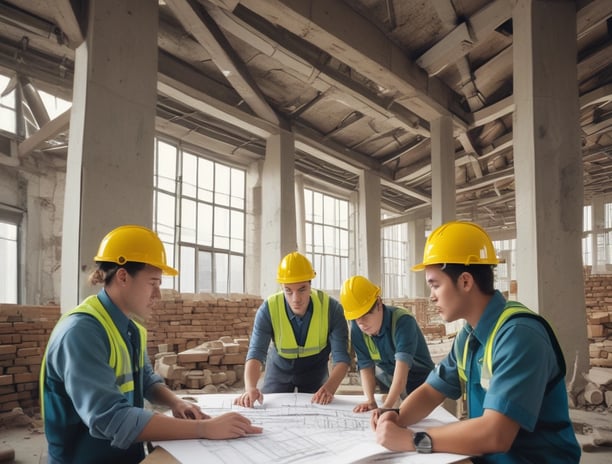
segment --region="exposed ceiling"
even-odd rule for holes
[[[160,0],[157,128],[168,134],[190,134],[191,140],[203,135],[234,147],[236,158],[248,162],[264,156],[265,140],[247,124],[233,124],[207,107],[230,108],[238,117],[291,128],[296,135],[296,169],[314,182],[327,182],[348,190],[357,190],[359,168],[377,171],[382,179],[382,207],[396,214],[429,217],[431,195],[430,122],[441,114],[452,115],[455,137],[457,218],[478,221],[491,231],[515,228],[515,214],[512,125],[513,101],[512,0]],[[36,88],[70,98],[74,65],[74,49],[83,39],[79,18],[85,15],[68,0],[16,0],[0,2],[0,71],[15,76],[13,83],[22,89],[28,120],[19,149],[22,164],[29,156],[66,157],[68,116],[48,122],[36,105]],[[608,0],[576,1],[577,5],[578,81],[580,95],[585,201],[598,194],[612,192],[612,3]],[[193,104],[194,99],[206,99],[206,105]]]

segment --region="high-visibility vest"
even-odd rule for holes
[[[285,299],[283,291],[269,297],[267,301],[274,333],[274,341],[278,354],[282,357],[288,359],[293,359],[311,356],[318,354],[327,346],[329,319],[329,296],[325,293],[321,291],[311,290],[311,299],[313,303],[313,312],[304,346],[298,346],[295,335],[285,308]]]
[[[108,337],[110,348],[110,353],[108,362],[109,366],[113,368],[115,372],[117,388],[124,394],[134,391],[133,368],[129,350],[123,338],[119,332],[111,317],[103,306],[98,298],[94,295],[87,298],[77,307],[62,316],[61,320],[74,314],[88,314],[96,318],[105,330]],[[133,321],[139,332],[140,340],[139,371],[144,367],[145,355],[147,340],[147,331],[143,326]],[[47,347],[42,361],[40,377],[40,392],[41,414],[44,414],[44,386],[46,367]]]
[[[560,374],[551,380],[547,387],[547,391],[566,375],[566,367],[562,352],[553,330],[549,323],[541,316],[530,310],[520,303],[513,301],[508,301],[497,320],[493,329],[489,335],[485,344],[480,383],[484,390],[488,390],[493,373],[492,368],[493,361],[492,360],[494,340],[496,335],[504,323],[512,317],[529,317],[537,319],[543,324],[547,331],[556,354],[560,370]],[[464,328],[455,341],[453,348],[457,364],[458,373],[460,380],[463,395],[465,399],[467,378],[465,371],[471,334]],[[461,351],[461,339],[463,337],[463,348]]]
[[[401,317],[405,316],[414,317],[410,311],[404,308],[398,307],[392,311],[391,318],[391,328],[393,345],[395,346],[395,336],[397,320]],[[376,362],[381,360],[381,356],[377,347],[372,337],[364,332],[363,333],[363,338],[370,355],[371,359]]]

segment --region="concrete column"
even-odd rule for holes
[[[429,292],[426,282],[424,272],[413,272],[410,268],[414,265],[422,262],[426,239],[425,234],[425,222],[422,218],[408,222],[409,257],[409,261],[406,265],[406,271],[408,275],[409,287],[409,295],[414,298],[423,297],[429,297]]]
[[[578,357],[577,383],[583,383],[581,373],[589,369],[589,355],[586,334],[583,272],[581,250],[583,195],[583,182],[579,130],[579,113],[576,74],[576,7],[574,1],[517,0],[513,13],[514,95],[515,109],[513,121],[517,224],[517,271],[518,299],[547,318],[554,327],[565,355],[569,379],[576,357]]]
[[[381,194],[380,177],[369,171],[364,171],[359,179],[359,202],[358,227],[359,233],[358,240],[359,258],[358,273],[367,277],[373,282],[382,283],[381,264],[381,224],[380,220],[381,208]]]
[[[67,167],[62,244],[62,282],[61,301],[62,311],[72,308],[85,296],[99,290],[88,285],[87,278],[93,267],[93,259],[101,240],[112,228],[124,224],[136,224],[150,226],[152,222],[154,130],[156,101],[158,4],[147,0],[90,0],[88,10],[86,41],[76,49],[74,84]]]
[[[431,147],[432,169],[432,230],[444,223],[455,219],[456,215],[455,162],[454,145],[452,121],[449,116],[443,116],[431,122]]]
[[[265,160],[262,175],[262,210],[261,231],[262,239],[261,262],[261,296],[266,296],[278,290],[279,286],[276,280],[276,271],[281,260],[286,254],[297,250],[296,222],[295,179],[294,169],[295,165],[295,156],[294,137],[292,133],[282,130],[279,134],[273,135],[267,139]]]

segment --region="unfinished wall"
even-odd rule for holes
[[[612,275],[602,275],[590,274],[590,268],[585,268],[585,300],[587,323],[587,334],[589,342],[590,365],[597,367],[612,367]]]

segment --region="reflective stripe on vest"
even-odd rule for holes
[[[282,357],[288,359],[293,359],[315,355],[319,353],[327,346],[329,314],[329,296],[325,293],[321,291],[311,290],[311,298],[313,305],[313,312],[304,346],[298,346],[295,335],[285,308],[285,299],[283,291],[269,297],[267,301],[274,333],[274,341],[278,354]]]
[[[60,320],[77,313],[88,314],[96,318],[105,330],[108,337],[110,348],[110,353],[108,362],[109,366],[114,369],[116,377],[116,384],[120,391],[125,394],[134,390],[133,368],[128,348],[123,338],[119,332],[112,319],[95,294],[87,298],[77,307],[62,316]],[[147,333],[145,328],[136,322],[132,320],[138,329],[140,338],[140,344],[139,369],[144,368],[144,354],[146,350],[147,337]],[[41,414],[44,414],[44,394],[43,390],[44,386],[47,351],[46,349],[41,366],[40,387]]]
[[[397,320],[401,317],[406,316],[414,317],[410,311],[404,308],[396,307],[392,312],[391,318],[391,323],[392,341],[395,348],[395,336]],[[381,360],[381,356],[377,347],[373,339],[369,334],[363,333],[363,338],[370,355],[371,359],[376,362]]]
[[[480,383],[484,390],[488,390],[493,373],[492,368],[493,346],[495,337],[502,326],[507,320],[516,315],[521,315],[538,319],[544,326],[548,333],[556,353],[561,372],[560,377],[565,377],[565,364],[562,353],[555,335],[552,329],[546,320],[541,316],[530,310],[520,303],[512,301],[508,301],[504,309],[498,318],[493,329],[489,335],[485,344]],[[465,370],[469,348],[469,343],[471,334],[468,334],[463,345],[462,353],[458,353],[460,348],[456,342],[453,347],[457,363],[458,374],[460,378],[462,391],[464,396],[466,391],[465,385],[467,381]],[[558,379],[557,377],[548,384],[553,385]]]

